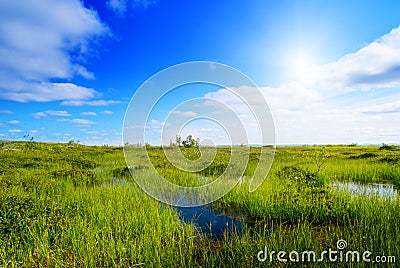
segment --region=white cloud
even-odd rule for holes
[[[193,117],[198,116],[196,115],[198,114],[193,111],[185,111],[175,110],[170,113],[172,114],[184,117]]]
[[[44,112],[38,112],[34,114],[33,113],[33,117],[37,119],[39,119],[43,117],[47,117],[48,115]]]
[[[217,119],[225,127],[232,137],[236,137],[233,142],[236,144],[247,143],[255,143],[259,144],[263,143],[261,137],[257,120],[253,114],[251,109],[268,112],[265,108],[265,101],[260,94],[256,94],[258,90],[257,88],[243,86],[238,88],[222,89],[215,92],[211,92],[205,95],[204,97],[215,101],[205,101],[205,106],[214,106],[215,110],[213,113],[213,118]],[[250,107],[245,103],[236,95],[232,91],[249,101]],[[239,134],[238,129],[243,129],[247,134],[247,138]]]
[[[2,80],[0,73],[0,88],[5,89],[0,92],[0,99],[11,100],[21,102],[27,102],[31,101],[44,102],[62,100],[76,100],[89,99],[99,95],[94,89],[83,87],[70,83],[60,83],[38,82],[12,81]]]
[[[133,0],[132,3],[133,3],[133,7],[142,7],[147,8],[151,5],[155,4],[158,1],[156,0]]]
[[[13,125],[22,123],[20,121],[16,120],[12,120],[7,122],[9,123],[7,124],[12,124]]]
[[[109,8],[120,15],[122,15],[126,12],[127,6],[127,0],[110,0],[108,1],[107,2],[107,7]]]
[[[44,111],[49,115],[54,116],[70,116],[72,115],[68,112],[64,110],[62,111],[50,110],[46,110],[48,111]]]
[[[161,129],[164,125],[166,123],[158,120],[152,119],[147,125],[148,128],[153,129]]]
[[[19,129],[10,129],[12,130],[8,130],[8,132],[13,133],[20,133],[23,131]]]
[[[73,100],[69,101],[63,101],[61,104],[61,105],[66,106],[107,106],[121,103],[121,101],[109,100],[93,100],[89,101],[77,100]]]
[[[68,122],[73,123],[79,125],[92,125],[97,123],[95,122],[90,120],[84,119],[58,119],[55,121],[62,122]]]
[[[395,113],[400,113],[400,101],[393,101],[395,102],[390,102],[382,104],[368,106],[363,109],[362,110],[363,113],[370,114],[376,114]]]
[[[113,113],[113,112],[109,110],[105,110],[101,112],[101,114],[108,115],[112,115]]]
[[[0,110],[0,114],[13,114],[14,112],[10,110]]]
[[[120,16],[125,14],[127,11],[129,7],[135,8],[136,7],[141,7],[146,8],[155,3],[157,2],[154,0],[108,0],[107,3],[107,7],[113,11]]]
[[[98,115],[94,112],[81,112],[80,114],[84,116],[96,116]]]
[[[94,73],[89,71],[83,66],[77,66],[75,69],[76,74],[77,74],[87,79],[95,79]]]
[[[38,112],[34,114],[33,115],[34,118],[39,119],[43,117],[54,116],[67,117],[72,115],[68,112],[64,110],[65,111],[49,110],[45,110],[47,111]]]
[[[400,119],[398,115],[400,111],[400,103],[392,100],[400,100],[400,94],[377,98],[367,99],[368,93],[362,92],[348,99],[343,103],[334,99],[324,97],[319,94],[303,95],[298,93],[293,89],[261,87],[260,89],[268,103],[274,118],[276,142],[279,144],[348,143],[354,142],[363,143],[398,142],[396,134],[400,129],[391,127],[400,125]],[[224,89],[207,94],[206,96],[223,102],[236,113],[247,130],[250,143],[255,140],[254,132],[257,128],[257,123],[250,112],[243,103],[239,103],[235,96]],[[250,94],[255,89],[241,87],[242,95]],[[262,104],[253,99],[252,105],[256,106]],[[370,133],[364,133],[366,128],[370,129]],[[230,126],[229,119],[228,123],[224,123],[226,127]]]
[[[95,90],[68,83],[58,83],[48,82],[52,79],[69,79],[76,75],[82,76],[88,79],[93,79],[94,75],[83,66],[84,58],[91,54],[91,44],[94,39],[109,33],[108,29],[100,20],[96,12],[85,8],[80,0],[61,0],[57,1],[47,0],[29,0],[25,1],[0,1],[0,34],[2,38],[0,42],[0,98],[20,102],[89,99],[96,95]]]
[[[336,61],[313,69],[310,73],[308,77],[301,81],[303,85],[309,87],[327,91],[331,91],[335,90],[335,94],[343,92],[358,90],[370,90],[376,88],[391,88],[400,86],[400,27],[397,27],[387,34],[362,48],[354,53],[348,54]]]

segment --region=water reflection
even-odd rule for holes
[[[209,204],[204,206],[190,207],[175,207],[179,214],[181,220],[187,223],[192,223],[201,230],[202,233],[216,239],[221,239],[225,236],[229,236],[233,233],[240,234],[242,233],[246,224],[244,217],[231,212],[227,212],[222,209],[212,208]],[[102,183],[101,187],[120,186],[131,186],[132,183],[123,179],[114,178],[109,181]],[[162,203],[160,207],[164,207]]]
[[[212,208],[208,205],[204,206],[194,207],[178,207],[176,208],[180,215],[181,220],[187,223],[193,223],[200,228],[203,234],[206,234],[214,238],[219,239],[224,237],[233,233],[241,234],[243,231],[245,226],[245,222],[244,218],[225,211],[221,209]]]
[[[335,188],[339,191],[347,191],[354,195],[358,195],[373,196],[387,198],[397,198],[399,194],[397,188],[392,184],[387,184],[371,183],[365,184],[351,181],[347,182],[343,182],[335,181],[330,185]]]

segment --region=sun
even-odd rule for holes
[[[293,55],[288,58],[289,75],[295,79],[306,79],[310,77],[311,76],[316,65],[316,61],[313,58],[313,57],[307,54],[303,53],[298,53]]]

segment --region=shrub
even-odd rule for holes
[[[181,136],[177,135],[176,138],[176,144],[177,146],[181,146],[187,148],[198,148],[200,145],[200,139],[198,138],[195,139],[192,135],[188,135],[185,140],[182,140]]]
[[[379,148],[379,150],[392,150],[396,148],[394,145],[390,145],[383,143],[382,144]]]
[[[277,176],[282,179],[289,180],[298,183],[301,187],[301,185],[309,187],[322,187],[324,184],[323,180],[322,180],[318,177],[317,173],[310,171],[307,169],[295,166],[286,166],[277,172]]]
[[[364,154],[353,155],[348,158],[351,159],[359,159],[372,158],[378,156],[377,154],[371,153],[362,153]]]

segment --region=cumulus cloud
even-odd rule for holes
[[[106,6],[113,11],[118,15],[122,16],[123,15],[127,12],[128,8],[134,8],[138,7],[147,8],[151,5],[156,3],[156,0],[108,0]]]
[[[70,122],[81,125],[91,125],[95,124],[95,122],[90,120],[82,119],[73,119],[71,120],[70,121]]]
[[[113,113],[113,112],[109,110],[105,110],[101,112],[101,114],[108,115],[112,115]]]
[[[76,101],[72,100],[70,101],[63,101],[61,104],[61,105],[66,106],[107,106],[121,103],[121,101],[109,100],[93,100],[89,101],[77,100]]]
[[[96,116],[98,115],[94,112],[82,112],[79,114],[86,116]]]
[[[193,117],[197,116],[197,113],[193,111],[187,111],[175,110],[171,112],[171,114],[180,116],[185,117]]]
[[[362,108],[362,113],[369,114],[377,114],[396,113],[400,113],[400,101],[396,101],[392,102],[389,102],[382,104],[368,106],[363,109]]]
[[[6,89],[0,92],[0,99],[11,100],[21,102],[27,102],[31,101],[44,102],[69,99],[67,100],[74,100],[89,99],[95,96],[99,95],[94,89],[78,86],[74,84],[70,83],[29,82],[17,81],[12,87],[8,86],[0,80],[0,88]]]
[[[353,142],[378,143],[383,141],[396,142],[400,129],[391,126],[400,126],[400,120],[397,115],[400,111],[399,93],[400,85],[400,26],[385,35],[355,52],[344,56],[336,61],[312,69],[305,78],[276,87],[260,87],[259,89],[248,87],[231,88],[231,90],[251,100],[251,105],[256,106],[263,105],[263,100],[252,97],[256,90],[260,90],[270,106],[273,115],[276,128],[276,138],[278,143],[322,143],[339,142],[346,143]],[[236,112],[244,124],[252,130],[257,122],[251,119],[251,113],[244,103],[227,89],[220,90],[206,94],[205,97],[220,101]]]
[[[34,118],[39,119],[43,117],[54,116],[58,116],[67,117],[72,115],[69,112],[65,111],[49,110],[45,110],[47,111],[38,112],[34,114],[33,115]]]
[[[165,122],[153,119],[147,124],[147,128],[154,129],[160,129],[164,126]]]
[[[16,120],[12,120],[7,122],[9,123],[7,124],[12,124],[13,125],[22,123],[20,121]]]
[[[108,1],[107,2],[107,7],[115,12],[120,15],[121,15],[125,14],[127,7],[127,0],[110,0]]]
[[[358,90],[370,90],[376,88],[391,88],[400,86],[400,27],[397,27],[387,34],[360,49],[357,52],[345,55],[337,61],[314,68],[302,83],[308,87],[317,88],[320,90],[339,90],[339,93],[344,92]]]
[[[95,11],[85,8],[79,0],[61,0],[57,1],[47,0],[29,0],[25,1],[0,1],[0,33],[2,37],[0,41],[0,98],[20,102],[89,99],[97,95],[95,90],[68,83],[52,83],[51,79],[69,79],[77,75],[92,80],[95,75],[83,66],[84,58],[91,54],[93,40],[110,32],[100,20]]]
[[[90,120],[84,119],[68,119],[62,118],[64,119],[58,119],[55,121],[62,122],[68,122],[73,123],[79,125],[92,125],[97,123],[95,122]]]
[[[10,133],[20,133],[23,131],[19,129],[11,129],[7,131]]]

